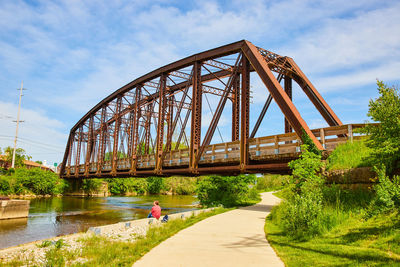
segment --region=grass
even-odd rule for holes
[[[60,248],[52,247],[46,254],[46,261],[45,266],[130,266],[153,248],[163,241],[179,232],[179,231],[188,227],[198,222],[211,216],[225,212],[231,209],[216,208],[215,210],[190,217],[185,220],[172,220],[165,224],[159,227],[151,227],[147,232],[146,236],[137,238],[135,242],[115,241],[106,237],[98,236],[93,236],[81,240],[83,247],[81,250],[75,251],[69,249],[67,245]],[[15,261],[5,264],[0,264],[0,266],[19,266],[28,264],[28,262]]]
[[[279,207],[275,207],[266,220],[265,231],[268,241],[287,266],[400,266],[400,215],[396,212],[381,215],[365,220],[365,211],[373,196],[371,192],[359,190],[355,191],[347,190],[341,190],[336,187],[324,187],[323,222],[324,231],[321,235],[296,240],[290,233],[285,233],[280,225],[279,216]],[[280,191],[279,196],[285,198],[288,192]]]
[[[365,140],[356,141],[352,142],[349,141],[343,144],[338,145],[335,149],[329,156],[327,160],[327,170],[334,170],[349,169],[359,167],[364,167],[372,165],[368,162],[368,158],[371,152],[371,151],[366,145]]]
[[[267,174],[257,178],[257,182],[256,189],[260,192],[267,192],[279,190],[283,189],[284,187],[288,182],[289,176],[285,175],[275,175]]]

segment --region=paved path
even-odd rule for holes
[[[265,218],[269,213],[273,205],[279,204],[279,199],[270,193],[262,193],[262,201],[256,205],[242,208],[214,216],[210,217],[187,228],[161,243],[134,264],[134,267],[165,266],[182,266],[186,267],[197,266],[215,266],[219,267],[226,266],[243,266],[247,267],[254,266],[284,266],[283,262],[279,258],[266,240],[264,230]]]

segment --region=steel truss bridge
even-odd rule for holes
[[[288,171],[287,163],[299,156],[302,140],[307,134],[319,150],[330,151],[338,144],[357,137],[353,135],[353,129],[364,125],[344,125],[297,65],[292,58],[279,55],[256,46],[245,40],[243,40],[184,58],[155,70],[129,83],[105,98],[80,119],[70,132],[60,172],[61,178],[77,178],[184,175],[196,175],[214,173],[230,174],[264,172],[277,172]],[[314,105],[330,127],[311,130],[303,119],[292,101],[292,81],[296,82]],[[254,126],[250,131],[250,72],[256,72],[267,89],[265,103]],[[273,99],[284,115],[284,134],[262,137],[255,136]],[[230,142],[211,144],[225,106],[230,101],[232,120]],[[212,118],[205,133],[201,134],[202,124],[202,111],[206,106],[202,97],[207,94],[218,96],[218,104],[213,108],[207,103],[212,112]]]

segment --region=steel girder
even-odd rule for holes
[[[193,55],[155,70],[125,85],[104,99],[81,118],[71,130],[61,167],[61,177],[72,177],[70,168],[74,168],[74,177],[94,177],[103,175],[119,176],[119,159],[129,159],[130,165],[128,172],[131,176],[148,173],[156,175],[174,174],[174,170],[163,165],[166,154],[183,146],[188,149],[188,163],[185,169],[194,175],[198,174],[199,163],[205,148],[210,144],[228,99],[232,105],[232,141],[240,141],[240,161],[236,167],[241,172],[257,169],[249,160],[249,140],[254,137],[272,100],[276,102],[284,115],[285,132],[295,131],[300,139],[306,133],[318,148],[322,150],[322,146],[311,131],[292,102],[292,80],[299,85],[330,126],[342,125],[340,120],[297,65],[293,59],[279,55],[255,46],[247,40],[243,40]],[[256,71],[270,93],[254,128],[250,134],[249,124],[250,104],[250,72]],[[203,137],[201,131],[202,126],[203,94],[212,94],[220,98],[212,119]],[[142,166],[138,169],[139,158],[154,158],[154,166]],[[280,83],[283,78],[284,88]],[[223,167],[214,167],[219,170]]]

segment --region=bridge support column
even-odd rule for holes
[[[286,76],[284,78],[284,89],[290,100],[292,100],[292,80],[290,77]],[[290,124],[286,118],[285,116],[284,121],[285,133],[288,133],[293,131],[293,130]]]
[[[94,146],[94,139],[93,126],[94,120],[92,115],[89,120],[88,139],[87,143],[87,147],[85,161],[85,176],[87,176],[89,175],[89,171],[90,163]]]
[[[234,82],[232,92],[233,97],[232,102],[232,141],[236,141],[239,140],[240,132],[240,104],[240,78],[238,73],[237,76]]]
[[[160,77],[159,88],[159,106],[158,117],[157,132],[156,147],[155,172],[158,173],[161,171],[163,162],[162,161],[163,148],[164,134],[164,127],[167,102],[166,91],[166,77],[167,76],[163,75]]]
[[[135,100],[134,109],[131,115],[132,116],[131,127],[130,140],[132,141],[127,145],[131,145],[130,146],[131,166],[130,171],[131,174],[134,175],[136,171],[137,163],[137,157],[138,145],[139,135],[138,131],[139,125],[140,113],[139,102],[141,98],[141,86],[137,86],[135,92]]]
[[[249,124],[250,102],[250,64],[248,59],[244,55],[242,58],[242,71],[241,76],[242,74],[241,91],[241,118],[240,141],[240,165],[241,171],[244,171],[248,163],[249,159],[249,146],[248,142],[249,136]]]
[[[115,109],[115,117],[116,115],[115,121],[113,137],[113,143],[112,162],[112,167],[111,174],[116,177],[117,169],[117,165],[119,157],[118,153],[119,141],[119,137],[121,121],[120,113],[121,109],[122,101],[122,96],[119,96],[117,100],[116,106]]]
[[[104,106],[102,107],[100,123],[102,125],[98,128],[100,128],[99,145],[97,161],[97,170],[96,174],[99,175],[101,174],[104,162],[104,157],[106,145],[106,138],[107,132],[106,134],[107,128],[107,126],[105,122],[106,116],[106,107]]]
[[[189,167],[194,174],[197,168],[196,159],[201,142],[201,123],[202,101],[202,95],[201,72],[201,62],[195,62],[194,65],[193,77],[192,100],[191,128],[190,137],[190,144],[189,163]]]

